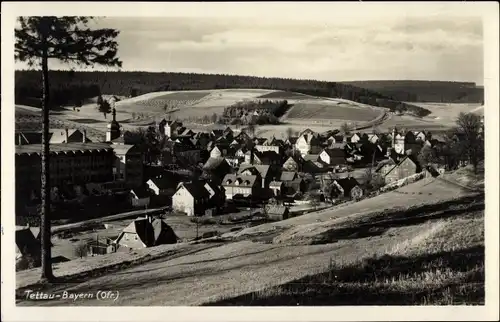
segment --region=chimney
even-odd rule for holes
[[[82,143],[86,143],[87,137],[86,133],[86,129],[83,129],[82,132],[83,135],[81,136],[83,136],[82,141]]]
[[[149,214],[148,213],[147,218],[148,221],[151,225],[152,221],[152,216]]]
[[[18,139],[18,145],[22,145],[22,135],[20,132],[17,137]]]
[[[69,133],[68,127],[67,129],[66,127],[64,131],[65,139],[65,143],[68,143]]]

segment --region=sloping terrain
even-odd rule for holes
[[[438,180],[425,180],[388,193],[356,203],[348,204],[270,224],[248,228],[239,233],[226,234],[222,244],[216,242],[207,244],[208,248],[195,250],[184,256],[165,257],[98,277],[70,281],[66,284],[59,284],[52,287],[53,291],[94,291],[106,289],[118,290],[121,296],[113,305],[198,305],[231,298],[299,280],[307,276],[324,273],[332,263],[340,267],[388,253],[395,247],[407,243],[419,245],[447,225],[435,226],[433,222],[464,216],[473,211],[480,212],[485,207],[480,196],[473,198],[474,194],[458,186]],[[353,232],[373,222],[378,222],[377,228],[370,234],[348,234],[344,231],[349,227]],[[71,302],[62,300],[46,302],[27,302],[19,298],[19,305],[66,305]],[[95,299],[70,303],[74,305],[110,305]],[[71,264],[61,263],[56,274],[71,273],[65,266]]]
[[[33,107],[16,105],[15,118],[15,131],[36,132],[42,130],[42,115],[39,109]],[[76,122],[63,116],[50,115],[49,120],[49,127],[54,128],[85,129],[89,139],[95,142],[102,141],[105,137],[104,131],[105,123],[99,130],[95,125],[88,121],[84,123],[82,122]]]

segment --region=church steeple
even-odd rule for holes
[[[112,110],[112,121],[107,125],[106,140],[107,142],[111,142],[111,141],[120,137],[120,126],[118,122],[116,120],[116,110],[114,107]]]

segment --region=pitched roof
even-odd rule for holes
[[[319,156],[319,154],[308,154],[303,157],[305,159],[303,160],[309,161],[313,161],[313,162],[318,160]]]
[[[156,246],[162,244],[168,244],[177,242],[177,237],[173,229],[169,226],[165,220],[159,218],[153,219],[150,224],[148,217],[144,218],[138,218],[124,228],[122,232],[117,239],[118,241],[124,233],[128,233],[137,234],[138,238],[148,247]]]
[[[288,207],[280,205],[267,205],[266,210],[268,214],[280,215],[284,215],[289,209]]]
[[[150,195],[149,191],[142,187],[139,187],[131,189],[131,193],[132,192],[140,199],[146,198],[150,196]]]
[[[224,178],[222,182],[223,185],[228,186],[253,186],[257,180],[257,176],[255,175],[243,175],[227,174]]]
[[[271,181],[269,185],[272,186],[279,186],[283,185],[283,182],[281,181]]]
[[[333,143],[333,142],[328,145],[329,150],[330,149],[345,149],[345,148],[347,144],[348,143],[339,142],[341,143]]]
[[[224,134],[224,130],[219,129],[215,129],[213,130],[212,131],[213,135],[217,137],[217,138],[222,136]]]
[[[182,183],[182,185],[195,199],[202,198],[207,198],[209,197],[209,193],[201,182],[195,181],[197,182]]]
[[[319,142],[318,136],[313,134],[307,133],[303,134],[298,138],[304,138],[305,141],[309,144],[311,144]]]
[[[324,149],[324,151],[328,154],[330,158],[344,158],[345,156],[345,152],[343,149],[337,148],[335,149]]]
[[[284,171],[281,173],[280,180],[281,181],[290,181],[294,180],[297,176],[297,174],[296,172],[288,171]]]
[[[148,180],[149,182],[149,180],[160,189],[166,189],[171,188],[176,186],[176,184],[175,180],[171,177],[163,176],[164,175],[161,176],[152,178]]]
[[[333,136],[337,143],[338,142],[342,142],[344,140],[344,136],[342,135],[335,135]]]
[[[40,132],[16,132],[15,135],[15,144],[18,145],[20,140],[22,145],[29,144],[41,144],[42,142],[42,133]]]
[[[396,163],[392,158],[388,158],[388,159],[383,160],[378,163],[376,168],[375,171],[375,172],[379,172],[383,167],[387,165],[391,165],[395,166],[396,164]]]
[[[213,158],[215,157],[210,157],[203,166],[203,169],[206,170],[212,170],[219,167],[219,166],[225,162],[227,163],[226,159],[223,157],[219,157]]]
[[[261,152],[259,151],[255,151],[254,153],[260,160],[264,162],[269,161],[277,161],[281,160],[281,158],[280,154],[279,154],[274,151],[265,151]]]
[[[40,241],[36,239],[32,232],[29,228],[24,227],[17,229],[16,227],[15,236],[15,242],[17,250],[24,256],[27,255],[31,255],[31,256],[39,254],[41,245],[40,246]]]
[[[255,168],[262,178],[266,178],[269,172],[270,166],[268,165],[244,165],[243,167],[242,165],[238,171],[238,175],[239,174],[246,170],[253,168]]]
[[[64,129],[50,129],[49,131],[51,132],[50,143],[56,144],[59,143],[67,143],[66,140],[66,132],[65,134],[66,129],[62,128]],[[67,129],[68,131],[68,139],[77,131],[79,130],[75,129]]]
[[[350,192],[355,186],[359,185],[358,181],[355,178],[351,177],[347,177],[349,178],[345,178],[334,180],[338,183],[337,184],[341,186],[345,193]]]

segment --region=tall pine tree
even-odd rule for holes
[[[88,25],[95,18],[70,16],[61,17],[47,16],[18,17],[18,25],[15,30],[15,59],[27,63],[30,67],[41,68],[42,88],[42,100],[41,104],[43,119],[42,123],[41,180],[41,200],[42,204],[41,223],[41,261],[42,269],[41,276],[42,280],[50,281],[54,278],[51,261],[50,238],[51,234],[50,221],[50,193],[49,114],[50,104],[48,62],[50,58],[71,64],[87,66],[100,65],[114,67],[121,67],[122,63],[117,57],[117,51],[118,45],[116,41],[119,31],[107,28],[99,29],[91,29]]]

